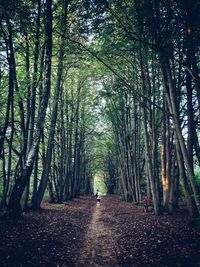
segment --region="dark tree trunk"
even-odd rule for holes
[[[34,133],[33,142],[29,151],[22,175],[17,178],[13,187],[10,197],[8,207],[9,214],[14,217],[17,217],[21,215],[21,208],[20,203],[21,197],[24,191],[25,186],[26,186],[32,172],[33,166],[39,143],[41,130],[42,130],[44,126],[47,107],[50,93],[51,81],[51,68],[52,46],[52,9],[51,11],[52,0],[47,0],[45,7],[46,8],[45,13],[46,22],[45,26],[46,40],[46,58],[45,56],[46,66],[45,80],[44,91],[42,97],[39,116],[36,127]]]
[[[38,209],[39,208],[44,195],[49,177],[49,173],[51,166],[52,153],[53,147],[56,123],[57,118],[58,104],[59,99],[61,90],[61,85],[63,69],[64,47],[64,34],[61,39],[60,50],[58,66],[57,81],[53,102],[53,105],[51,119],[49,134],[46,154],[45,163],[40,183],[37,194],[36,200],[32,208],[34,209]],[[67,1],[65,0],[63,5],[63,9],[62,24],[61,22],[62,27],[66,28],[66,23]]]

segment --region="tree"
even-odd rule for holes
[[[16,181],[13,187],[12,192],[9,199],[8,209],[11,216],[19,216],[21,211],[20,202],[21,197],[28,180],[32,172],[35,157],[39,143],[41,131],[44,126],[45,118],[48,102],[50,92],[51,84],[51,68],[52,46],[52,10],[51,8],[52,4],[52,0],[47,0],[45,8],[46,8],[45,13],[46,23],[45,27],[46,31],[46,55],[45,59],[46,63],[44,91],[42,96],[40,109],[39,116],[34,133],[33,142],[30,148],[26,161],[26,163],[21,176],[17,177]]]

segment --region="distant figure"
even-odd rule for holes
[[[97,207],[99,207],[100,206],[101,198],[98,188],[95,195],[96,196],[97,202]]]
[[[99,190],[97,188],[96,192],[95,197],[96,195],[96,199],[99,195]]]
[[[144,208],[144,209],[145,214],[148,210],[148,207],[149,201],[147,196],[145,195],[143,200]]]

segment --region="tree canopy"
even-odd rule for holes
[[[121,195],[125,200],[138,204],[146,194],[152,204],[155,214],[159,215],[164,210],[174,213],[181,203],[185,203],[191,217],[199,217],[200,193],[200,148],[199,144],[200,100],[200,59],[199,54],[200,26],[200,1],[158,1],[154,0],[114,1],[84,0],[76,1],[70,0],[4,1],[0,2],[0,169],[0,207],[12,216],[20,216],[22,211],[39,209],[44,195],[48,193],[50,202],[62,202],[93,192],[93,183],[95,175],[101,174],[102,180],[106,186],[108,193]]]

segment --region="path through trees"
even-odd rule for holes
[[[109,222],[113,221],[111,217],[113,215],[109,213],[108,207],[109,205],[109,201],[108,199],[103,202],[100,207],[94,206],[92,219],[88,227],[88,230],[81,251],[78,265],[82,266],[95,267],[111,266],[109,267],[119,266],[117,262],[117,253],[118,249],[116,237],[115,233],[112,228],[112,226]]]
[[[71,201],[67,204],[50,205],[46,202],[41,205],[46,209],[39,213],[37,212],[25,214],[23,220],[17,222],[0,217],[1,228],[0,229],[0,267],[7,267],[87,267],[94,266],[98,267],[102,266],[107,267],[117,266],[126,267],[182,267],[191,266],[196,267],[200,266],[200,235],[198,229],[192,228],[188,217],[184,213],[173,216],[166,215],[158,217],[151,213],[145,214],[140,206],[136,207],[129,203],[122,201],[116,196],[109,196],[104,198],[100,208],[96,208],[96,201],[94,197],[83,197]]]
[[[196,263],[198,232],[189,227],[187,216],[181,207],[186,207],[187,213],[196,226],[200,225],[200,31],[200,1],[165,1],[151,0],[147,1],[85,0],[72,1],[68,0],[0,0],[0,213],[10,217],[1,220],[2,242],[4,246],[0,252],[6,252],[1,264],[15,267],[19,254],[22,259],[21,265],[53,267],[78,264],[105,264],[127,266],[180,266],[187,263]],[[94,199],[81,196],[92,195],[97,187],[95,177],[103,183],[106,193],[118,195],[129,204],[120,202],[114,197],[108,197],[99,211],[95,209]],[[143,214],[139,208],[145,195],[152,205],[153,213]],[[39,213],[44,198],[47,211]],[[25,220],[21,221],[22,213]],[[99,246],[97,240],[101,240]]]
[[[94,178],[97,173],[101,174],[104,178],[108,192],[122,195],[127,202],[141,203],[145,194],[152,201],[155,214],[159,216],[163,212],[175,213],[184,202],[191,217],[198,218],[200,210],[200,137],[199,133],[200,111],[200,73],[199,58],[200,22],[199,18],[200,8],[199,1],[159,1],[155,0],[143,1],[138,0],[130,1],[105,1],[33,0],[1,0],[0,5],[0,192],[0,209],[13,217],[20,217],[22,212],[39,209],[44,196],[48,193],[50,202],[59,203],[93,192]]]

